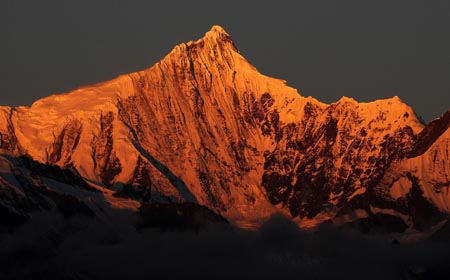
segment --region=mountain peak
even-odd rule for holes
[[[345,96],[343,96],[336,102],[339,103],[354,103],[354,104],[358,103],[354,98]]]
[[[235,49],[234,43],[231,37],[221,26],[217,25],[213,25],[210,30],[206,32],[205,36],[196,42],[194,43],[197,43],[203,41],[208,41],[213,44],[222,44],[220,45],[226,44],[230,44]]]
[[[169,60],[169,64],[180,64],[180,56],[187,56],[189,60],[195,59],[194,57],[202,56],[201,60],[210,64],[224,63],[227,64],[235,61],[235,54],[240,54],[231,37],[220,25],[213,25],[209,31],[202,37],[194,41],[190,41],[186,43],[182,43],[174,47],[174,49],[166,56],[165,60]],[[237,60],[243,61],[246,59],[241,58]]]
[[[46,164],[73,168],[84,177],[103,186],[124,186],[117,195],[125,195],[137,204],[141,201],[157,202],[162,201],[196,201],[218,211],[232,222],[247,227],[258,224],[275,212],[283,211],[305,222],[305,226],[338,217],[344,220],[361,217],[370,218],[378,213],[396,213],[403,224],[417,223],[417,208],[411,206],[416,200],[428,207],[429,200],[450,213],[450,202],[445,191],[434,191],[447,186],[450,175],[448,148],[450,117],[435,122],[424,132],[412,109],[397,97],[361,103],[347,96],[328,106],[311,97],[305,98],[283,81],[260,74],[236,49],[230,36],[222,27],[214,25],[201,39],[180,44],[152,68],[119,77],[111,81],[79,89],[64,95],[55,95],[35,102],[33,106],[13,109],[0,107],[0,150],[15,155],[26,154]],[[116,200],[111,190],[104,190],[114,204]],[[435,210],[425,209],[432,216]],[[4,184],[0,175],[0,190]],[[387,209],[377,213],[374,209]]]
[[[222,35],[226,35],[229,36],[229,35],[221,26],[217,25],[213,25],[210,30],[207,34],[210,33],[214,33]]]

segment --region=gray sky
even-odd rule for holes
[[[311,95],[325,102],[333,102],[345,95],[363,102],[398,95],[428,121],[444,113],[450,106],[450,1],[446,0],[320,0],[298,1],[131,1],[104,0],[88,1],[42,0],[38,1],[2,0],[0,4],[0,105],[29,105],[37,99],[53,93],[65,92],[80,86],[107,80],[121,74],[144,69],[156,63],[178,43],[199,38],[214,24],[222,25],[231,35],[244,56],[264,74],[284,79],[304,96]]]

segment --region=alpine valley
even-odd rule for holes
[[[258,72],[240,53],[227,32],[215,25],[202,39],[178,45],[164,58],[149,69],[120,76],[110,81],[47,97],[37,101],[30,107],[0,107],[0,223],[4,229],[17,227],[43,212],[57,212],[65,216],[79,215],[108,218],[116,209],[138,213],[147,217],[147,222],[168,225],[167,220],[174,219],[180,224],[196,227],[204,223],[224,220],[239,228],[256,228],[277,212],[288,217],[302,228],[312,228],[326,222],[341,227],[354,226],[365,232],[431,232],[445,227],[450,211],[450,110],[426,125],[420,122],[412,108],[397,97],[364,103],[345,97],[332,104],[325,104],[311,97],[302,96],[282,80],[268,77]]]

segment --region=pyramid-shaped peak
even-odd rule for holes
[[[217,25],[213,25],[211,29],[206,33],[204,38],[208,38],[217,41],[231,41],[231,37],[221,26]]]
[[[224,28],[218,25],[213,25],[210,31],[208,32],[211,32],[221,34],[229,35],[224,29]]]
[[[180,48],[188,48],[194,46],[201,46],[202,48],[205,46],[213,47],[214,48],[219,46],[226,49],[230,48],[236,52],[239,52],[234,43],[231,37],[221,26],[217,25],[213,25],[209,31],[205,33],[203,37],[195,41],[191,41],[186,44],[181,44],[174,48],[176,50]]]

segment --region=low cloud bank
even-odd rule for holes
[[[338,279],[450,279],[450,241],[423,241],[407,243],[393,242],[387,238],[363,235],[349,230],[341,230],[326,226],[313,233],[300,230],[289,219],[275,215],[256,232],[238,230],[226,225],[217,225],[198,231],[163,231],[156,229],[135,229],[136,217],[130,213],[118,211],[108,219],[77,217],[65,219],[57,215],[41,214],[35,217],[27,224],[13,231],[0,235],[0,279],[193,279]]]

